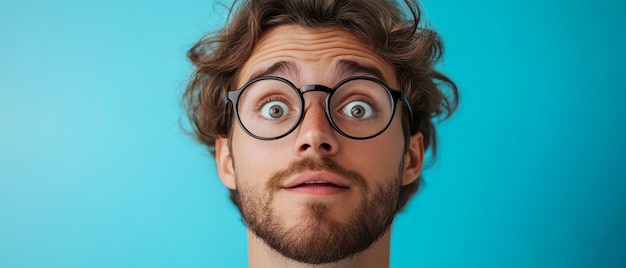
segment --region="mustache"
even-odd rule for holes
[[[274,191],[282,188],[282,182],[290,176],[307,171],[327,171],[346,179],[349,183],[358,187],[366,191],[367,187],[364,177],[355,171],[344,168],[340,166],[334,161],[328,158],[316,158],[309,157],[294,161],[285,169],[277,171],[271,175],[267,186],[269,190]]]

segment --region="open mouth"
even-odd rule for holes
[[[288,181],[286,183],[283,187],[283,189],[293,193],[301,194],[320,197],[325,196],[334,196],[337,194],[341,194],[349,192],[350,188],[350,184],[343,178],[331,172],[321,171],[310,171],[299,174]]]
[[[326,181],[308,181],[284,189],[294,193],[316,196],[333,196],[337,194],[346,193],[350,187],[338,185],[334,183]]]
[[[330,182],[322,181],[312,181],[308,182],[305,182],[288,188],[291,189],[303,187],[332,187],[346,189],[349,187],[345,187],[334,184]]]

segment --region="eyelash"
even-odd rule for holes
[[[381,108],[374,104],[374,102],[369,98],[364,97],[360,96],[351,96],[342,102],[341,109],[348,103],[355,101],[359,101],[367,103],[374,111],[375,112],[379,112]]]
[[[256,106],[255,110],[258,112],[260,112],[264,105],[265,105],[270,102],[275,101],[280,101],[284,103],[289,104],[289,102],[285,101],[284,98],[279,97],[279,96],[272,95],[270,96],[264,97],[264,98],[260,100]]]

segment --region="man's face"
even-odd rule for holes
[[[225,137],[216,140],[216,158],[220,177],[226,186],[239,192],[241,200],[243,216],[249,230],[278,252],[289,258],[308,263],[323,263],[332,262],[348,257],[365,249],[387,232],[395,214],[400,186],[412,182],[419,175],[423,150],[420,133],[411,138],[408,152],[405,147],[401,120],[402,112],[399,108],[386,131],[372,139],[358,140],[345,137],[333,130],[325,115],[325,92],[309,92],[304,94],[305,104],[303,121],[292,133],[278,140],[264,141],[249,136],[236,124],[233,129],[230,148]],[[384,60],[353,35],[339,29],[307,29],[296,26],[279,26],[265,33],[240,71],[236,86],[241,87],[249,80],[260,75],[282,76],[298,87],[315,84],[333,87],[340,81],[351,76],[368,76],[380,79],[393,88],[398,87],[394,69]]]

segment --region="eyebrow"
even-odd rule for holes
[[[357,75],[362,75],[371,76],[380,80],[386,83],[389,82],[384,79],[381,70],[373,66],[369,66],[361,64],[351,60],[342,59],[338,61],[334,68],[335,77],[341,79],[352,76]]]
[[[387,83],[382,74],[381,70],[373,66],[364,65],[352,60],[342,59],[337,62],[333,67],[334,79],[336,81],[352,76],[359,75],[364,75],[373,77]],[[250,81],[263,76],[277,76],[291,79],[298,80],[300,76],[299,68],[292,61],[277,61],[268,68],[259,70],[252,74],[247,81]]]
[[[270,66],[269,68],[259,70],[253,73],[248,80],[248,81],[264,76],[276,76],[298,80],[299,76],[299,70],[297,66],[293,62],[287,61],[278,61]]]

